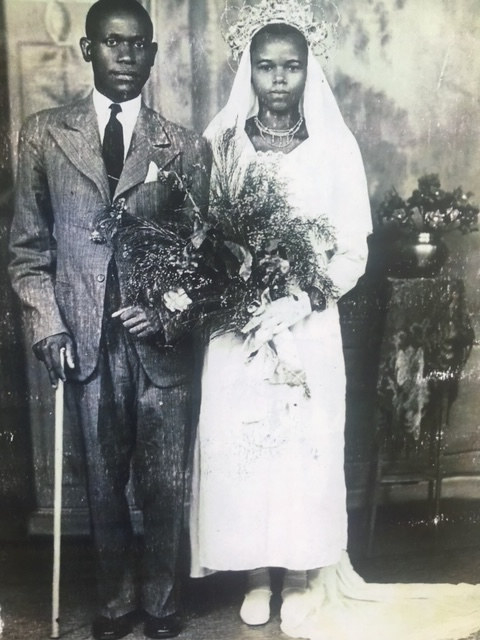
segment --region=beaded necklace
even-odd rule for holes
[[[301,115],[297,122],[290,128],[285,130],[278,130],[267,127],[261,123],[257,116],[255,116],[254,121],[261,137],[266,143],[275,148],[284,148],[290,145],[303,123],[303,118]],[[266,138],[270,136],[270,140]]]

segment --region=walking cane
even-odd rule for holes
[[[61,541],[61,521],[62,499],[62,478],[63,456],[63,429],[64,407],[64,382],[59,378],[55,392],[55,430],[54,453],[54,516],[53,531],[54,535],[53,556],[52,604],[52,624],[51,639],[59,638],[59,612],[60,590],[60,563]],[[65,350],[63,348],[60,353],[62,370],[64,363]]]

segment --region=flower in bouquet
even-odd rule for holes
[[[414,190],[408,199],[403,199],[394,188],[387,192],[377,211],[377,216],[380,224],[385,227],[392,226],[400,227],[408,233],[433,233],[437,234],[456,229],[464,233],[477,230],[479,208],[470,202],[472,192],[465,192],[460,186],[449,192],[442,189],[439,178],[437,174],[428,174],[418,179],[418,188]]]

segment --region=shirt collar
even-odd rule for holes
[[[114,102],[102,94],[95,88],[93,90],[93,103],[97,116],[106,115],[110,116],[110,105]],[[122,109],[122,114],[124,114],[127,119],[131,120],[131,119],[135,120],[139,113],[141,106],[141,97],[140,95],[133,99],[119,103]]]

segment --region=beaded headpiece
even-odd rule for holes
[[[319,18],[314,15],[314,4],[309,0],[262,0],[257,4],[253,5],[246,2],[240,7],[227,7],[222,18],[222,29],[225,40],[231,49],[233,58],[238,59],[254,35],[266,25],[280,23],[287,24],[295,28],[302,33],[311,49],[315,53],[323,53],[327,48],[326,39],[332,32],[335,25]],[[315,5],[316,13],[320,12],[322,16],[324,11]]]

